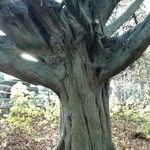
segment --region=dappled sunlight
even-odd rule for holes
[[[61,3],[63,1],[61,0],[54,0],[57,2]]]
[[[6,35],[1,29],[0,32],[0,36],[6,36]]]
[[[27,60],[30,61],[34,62],[38,62],[38,59],[29,54],[24,53],[22,54],[21,55],[22,58]]]

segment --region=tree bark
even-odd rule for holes
[[[120,36],[111,37],[116,28],[112,30],[110,36],[105,36],[106,23],[116,5],[121,0],[65,0],[61,5],[54,0],[0,0],[0,29],[6,33],[6,37],[0,36],[0,70],[34,84],[39,84],[47,87],[55,91],[61,99],[62,113],[62,123],[61,128],[62,134],[60,142],[58,145],[57,150],[109,150],[113,149],[111,137],[111,129],[110,124],[108,94],[109,79],[123,70],[140,57],[149,45],[150,41],[150,15],[148,15],[142,23],[136,25],[134,29]],[[127,10],[125,19],[120,18],[119,24],[117,22],[112,23],[113,26],[117,24],[117,28],[126,21],[127,21],[137,7],[136,8]],[[32,55],[37,58],[38,62],[32,62],[24,60],[19,56],[23,53],[27,53]],[[138,4],[142,2],[142,0],[138,0]],[[112,26],[107,27],[108,29],[113,28]]]
[[[94,76],[90,76],[89,72],[92,72],[91,68],[86,67],[80,58],[77,55],[72,62],[72,67],[70,71],[69,69],[70,74],[63,80],[64,90],[60,95],[61,102],[61,106],[63,111],[63,120],[60,122],[63,123],[63,128],[61,125],[62,132],[64,133],[63,137],[64,144],[62,144],[62,140],[60,140],[62,145],[61,150],[111,150],[113,149],[111,137],[111,129],[109,113],[108,94],[109,81],[99,85],[96,74]]]

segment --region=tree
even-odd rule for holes
[[[61,4],[53,0],[0,0],[0,27],[7,35],[0,38],[0,70],[4,72],[34,84],[39,84],[49,88],[56,92],[59,96],[62,108],[61,123],[62,131],[62,138],[59,143],[57,149],[64,150],[111,150],[113,147],[111,136],[111,127],[109,113],[109,100],[108,102],[109,79],[123,70],[142,55],[150,43],[150,15],[147,16],[144,21],[138,24],[132,29],[120,36],[112,36],[115,31],[134,14],[135,11],[144,0],[135,0],[123,15],[107,26],[106,23],[115,8],[120,0],[64,0]],[[23,60],[20,55],[25,52],[30,54],[38,59],[38,62],[32,62]]]

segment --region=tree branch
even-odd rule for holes
[[[0,29],[6,33],[6,35],[12,38],[14,43],[16,47],[22,51],[35,55],[41,60],[51,67],[53,67],[52,63],[55,62],[53,63],[60,61],[65,58],[65,42],[68,41],[64,38],[70,38],[68,32],[67,23],[64,18],[62,17],[66,17],[63,13],[63,11],[61,15],[59,9],[57,8],[61,7],[53,0],[23,0],[15,1],[17,0],[12,1],[8,0],[0,0]],[[64,20],[62,23],[63,18]]]
[[[97,6],[94,6],[92,12],[93,10],[94,15],[94,19],[100,19],[101,23],[102,21],[102,25],[103,27],[111,15],[115,7],[116,7],[120,0],[94,0],[91,2],[91,6],[93,2],[93,5],[95,5]]]
[[[22,0],[20,1],[15,1],[3,0],[1,1],[0,2],[0,8],[1,6],[0,13],[0,28],[9,36],[11,36],[17,45],[18,47],[23,48],[33,47],[37,47],[42,44],[45,44],[45,42],[42,37],[41,37],[39,32],[30,18],[28,13],[28,8]]]
[[[110,61],[107,62],[107,66],[100,74],[100,79],[107,79],[117,74],[128,67],[128,66],[140,57],[150,44],[150,14],[149,14],[142,23],[138,24],[135,28],[129,31],[120,37],[117,38],[115,46],[112,48],[112,52],[111,56]]]
[[[65,16],[60,16],[60,12],[58,3],[55,2],[57,1],[51,0],[23,0],[15,1],[5,0],[1,0],[0,3],[0,27],[8,36],[12,37],[18,48],[26,50],[33,49],[44,49],[48,46],[51,45],[51,38],[53,37],[57,39],[63,38],[62,37],[62,36],[67,30],[63,18]],[[63,23],[62,22],[63,19]]]
[[[110,36],[122,26],[125,22],[129,20],[131,16],[133,16],[134,13],[139,7],[144,0],[135,0],[127,10],[118,18],[113,22],[104,28],[104,31],[107,36]]]
[[[57,93],[61,86],[59,82],[58,83],[59,79],[57,78],[57,74],[55,73],[55,69],[48,66],[39,60],[38,62],[33,62],[25,60],[19,55],[21,55],[21,51],[15,46],[13,42],[9,37],[3,36],[4,37],[0,37],[0,71],[12,75],[25,81],[29,82],[33,84],[39,84],[52,89],[53,90]]]
[[[88,34],[88,35],[91,34],[92,34],[92,26],[90,18],[88,17],[84,9],[81,4],[80,0],[65,0],[65,4],[68,9],[76,19],[81,26],[83,27]]]

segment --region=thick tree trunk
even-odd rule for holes
[[[149,45],[150,41],[150,15],[147,16],[144,21],[139,24],[132,30],[127,32],[120,36],[110,36],[125,22],[132,16],[135,11],[144,0],[136,0],[127,11],[112,23],[106,27],[106,23],[120,0],[95,0],[95,2],[90,0],[65,0],[60,4],[53,0],[0,0],[0,28],[5,32],[7,36],[0,36],[0,70],[33,84],[39,84],[50,88],[56,92],[61,99],[62,111],[63,113],[61,130],[63,134],[58,147],[59,150],[112,150],[111,132],[108,103],[108,95],[107,80],[123,70],[140,57]],[[19,56],[23,53],[28,53],[36,57],[38,61],[36,63],[24,60]]]
[[[96,78],[91,79],[88,73],[87,68],[83,66],[79,59],[73,63],[70,74],[63,80],[64,86],[64,90],[61,95],[62,108],[63,112],[63,118],[62,122],[64,131],[62,137],[64,141],[63,145],[61,140],[62,147],[59,148],[59,150],[112,150],[111,127],[110,122],[108,102],[108,86],[107,82],[103,83],[104,84],[99,85]]]
[[[71,81],[66,88],[66,92],[67,94],[65,97],[65,101],[63,106],[64,114],[64,132],[65,150],[111,150],[112,148],[111,133],[110,120],[108,106],[108,101],[106,93],[108,93],[107,92],[104,86],[102,86],[94,90],[92,90],[90,86],[81,85],[81,87],[80,88],[76,87],[72,87],[73,83]]]
[[[52,89],[58,94],[61,100],[62,110],[62,123],[61,127],[62,135],[62,139],[57,149],[60,150],[112,150],[111,132],[109,112],[107,80],[123,70],[140,57],[149,45],[150,41],[150,15],[147,16],[144,21],[137,25],[133,30],[129,31],[120,36],[110,36],[125,22],[132,16],[135,11],[144,0],[136,0],[127,11],[112,23],[106,27],[106,23],[120,0],[95,0],[95,2],[90,0],[65,0],[60,4],[53,0],[0,0],[0,28],[5,32],[7,36],[0,36],[0,70],[33,84],[39,84]],[[24,60],[19,56],[23,53],[28,53],[36,57],[38,61],[36,63]]]

